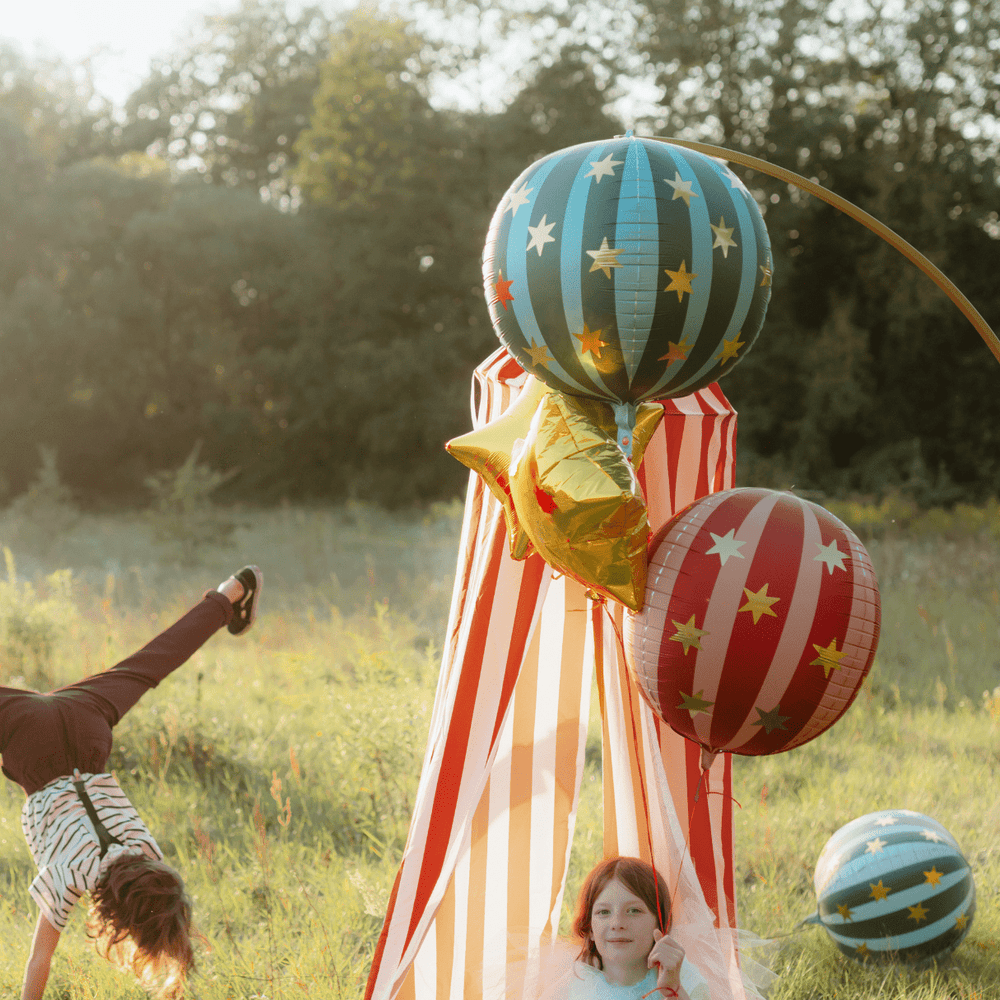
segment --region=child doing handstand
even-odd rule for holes
[[[73,905],[86,892],[92,897],[87,929],[99,953],[164,994],[178,995],[194,963],[191,942],[191,905],[179,873],[165,863],[160,848],[106,767],[112,744],[112,729],[143,694],[181,665],[224,624],[235,635],[244,634],[254,621],[263,579],[259,568],[249,565],[227,580],[145,647],[106,671],[45,694],[0,686],[0,750],[3,774],[23,787],[27,797],[22,809],[22,827],[39,871],[28,890],[40,909],[22,988],[21,1000],[41,1000],[52,956]]]

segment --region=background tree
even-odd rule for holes
[[[630,125],[659,134],[683,134],[749,151],[807,174],[866,209],[934,258],[995,327],[1000,326],[998,183],[1000,3],[822,4],[815,0],[688,0],[508,3],[438,0],[424,9],[419,30],[401,16],[369,9],[335,15],[274,0],[245,0],[230,16],[208,18],[177,53],[157,65],[120,114],[95,99],[85,71],[25,60],[14,48],[0,46],[0,416],[0,472],[13,494],[30,482],[41,444],[57,449],[59,471],[81,498],[137,500],[150,473],[177,465],[203,437],[201,460],[219,469],[240,468],[225,488],[265,498],[358,496],[402,504],[460,493],[466,473],[443,452],[442,442],[468,428],[468,375],[496,345],[482,296],[481,254],[491,214],[510,183],[531,161],[556,149],[624,131],[613,110],[629,107]],[[723,384],[741,412],[739,481],[842,492],[904,489],[928,503],[1000,492],[996,368],[972,328],[926,279],[872,234],[826,205],[752,172],[743,172],[765,213],[777,264],[769,316],[754,349]],[[485,105],[460,88],[489,76],[506,80]],[[660,99],[636,104],[637,80]]]
[[[107,149],[116,155],[126,151],[148,151],[178,165],[195,169],[212,182],[258,190],[288,206],[295,196],[288,189],[286,173],[293,164],[292,151],[297,136],[307,124],[320,67],[327,55],[336,24],[318,4],[307,4],[290,10],[282,0],[246,0],[232,13],[207,17],[200,28],[194,31],[185,48],[167,59],[155,61],[145,82],[127,99],[124,120],[106,134]]]

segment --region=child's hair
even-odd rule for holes
[[[124,971],[131,971],[145,988],[161,997],[180,996],[187,976],[195,965],[191,940],[191,903],[178,872],[166,864],[143,855],[125,854],[113,860],[91,894],[91,905],[87,923],[87,935],[93,939],[98,953]]]
[[[596,948],[592,933],[591,917],[594,904],[597,898],[614,878],[620,881],[629,891],[642,900],[652,914],[656,917],[661,930],[666,932],[670,924],[670,905],[667,887],[663,877],[649,864],[637,858],[625,857],[612,857],[601,862],[589,873],[579,893],[573,927],[574,933],[584,942],[577,959],[603,970],[603,962]]]

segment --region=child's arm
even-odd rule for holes
[[[49,973],[51,959],[60,937],[60,931],[51,924],[44,914],[40,912],[36,926],[30,954],[25,970],[21,996],[21,1000],[41,1000],[44,992]]]
[[[668,935],[664,934],[656,928],[653,932],[654,944],[648,959],[648,967],[657,969],[657,997],[673,1000],[692,1000],[680,980],[680,970],[684,957],[684,949]]]

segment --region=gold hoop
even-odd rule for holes
[[[799,188],[828,203],[873,231],[927,275],[944,292],[976,329],[996,359],[1000,363],[1000,340],[981,315],[951,280],[920,252],[900,236],[866,212],[840,196],[796,173],[750,155],[703,143],[676,138],[663,138],[653,136],[655,140],[688,148],[709,156],[754,169]]]

